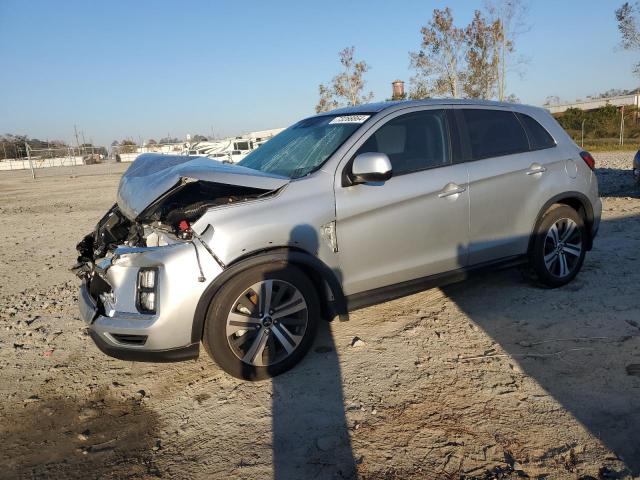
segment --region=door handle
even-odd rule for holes
[[[462,193],[467,189],[454,183],[448,183],[444,188],[438,195],[439,198],[444,198]]]
[[[527,175],[531,175],[540,174],[546,172],[546,167],[541,166],[537,165],[539,166],[531,166],[526,172]]]

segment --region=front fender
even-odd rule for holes
[[[233,276],[245,270],[261,265],[272,263],[288,263],[296,265],[306,270],[310,269],[327,284],[333,296],[332,306],[334,313],[338,315],[341,320],[348,320],[346,301],[339,278],[334,271],[316,257],[306,252],[287,248],[278,248],[273,250],[264,251],[242,259],[228,266],[205,290],[201,296],[195,310],[191,335],[192,343],[199,342],[202,337],[204,326],[209,305],[221,287]]]

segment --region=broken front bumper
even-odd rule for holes
[[[198,357],[199,343],[192,343],[193,320],[197,304],[206,287],[223,270],[198,242],[186,242],[162,247],[138,248],[118,248],[112,258],[99,260],[89,280],[84,281],[80,289],[79,300],[80,315],[89,326],[90,335],[101,350],[108,355],[121,359],[145,361],[167,361],[182,360]],[[154,313],[140,312],[137,300],[139,271],[152,268],[156,271],[156,307]],[[200,267],[206,280],[202,283]],[[98,289],[92,286],[93,282],[102,286]],[[194,249],[199,251],[199,262]]]

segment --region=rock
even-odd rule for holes
[[[509,365],[510,369],[514,371],[515,372],[519,373],[523,373],[521,368],[518,364],[514,363],[510,363]]]
[[[101,443],[89,446],[89,450],[91,453],[95,453],[113,450],[115,446],[116,440],[117,439],[113,439],[106,442]]]
[[[363,340],[356,336],[352,339],[351,344],[352,347],[361,347],[365,346],[366,343]]]
[[[358,402],[351,402],[353,403],[349,403],[346,407],[346,411],[351,411],[358,410],[361,408],[361,404]]]

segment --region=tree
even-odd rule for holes
[[[506,91],[506,79],[508,71],[515,71],[522,74],[522,69],[527,60],[522,57],[515,57],[515,47],[517,38],[522,34],[528,31],[529,27],[526,22],[526,18],[528,13],[528,3],[524,0],[486,0],[485,9],[489,18],[493,21],[500,21],[501,29],[497,39],[497,46],[499,54],[498,62],[495,67],[497,82],[497,98],[501,101],[505,100],[507,96]]]
[[[626,2],[615,11],[615,16],[618,23],[618,29],[621,35],[621,45],[624,50],[640,50],[640,34],[638,16],[638,11],[640,7],[637,1],[632,4]],[[640,75],[640,63],[637,63],[634,67],[634,72],[636,75]]]
[[[345,105],[358,105],[370,101],[373,96],[372,92],[365,94],[363,92],[365,86],[364,75],[370,68],[368,64],[364,61],[355,61],[354,57],[355,47],[351,46],[346,48],[339,52],[340,63],[345,68],[342,72],[333,78],[330,84],[326,85],[323,84],[319,85],[319,101],[315,108],[317,113],[324,112]]]
[[[464,30],[453,25],[452,11],[448,7],[443,10],[434,9],[432,18],[427,25],[421,28],[422,41],[421,48],[418,52],[410,52],[410,67],[416,70],[416,75],[411,78],[410,98],[427,98],[432,92],[438,95],[443,95],[455,98],[459,98],[461,91],[460,86],[463,75],[464,42],[465,34]]]
[[[319,86],[319,100],[316,106],[316,113],[324,112],[332,110],[339,107],[340,105],[336,99],[332,88],[321,84]]]
[[[488,21],[480,11],[476,10],[472,20],[465,30],[465,51],[466,69],[463,79],[463,91],[466,97],[473,98],[489,99],[494,97],[497,83],[497,66],[500,60],[499,44],[502,31],[502,26],[499,19]]]
[[[196,134],[191,137],[192,142],[201,142],[209,140],[206,138],[208,137],[198,134]]]
[[[5,134],[0,137],[1,148],[0,153],[3,159],[20,158],[24,155],[25,149],[24,144],[29,140],[27,136],[23,135]]]
[[[135,152],[137,148],[137,144],[132,140],[128,139],[124,139],[119,143],[118,150],[119,153],[133,153]]]

